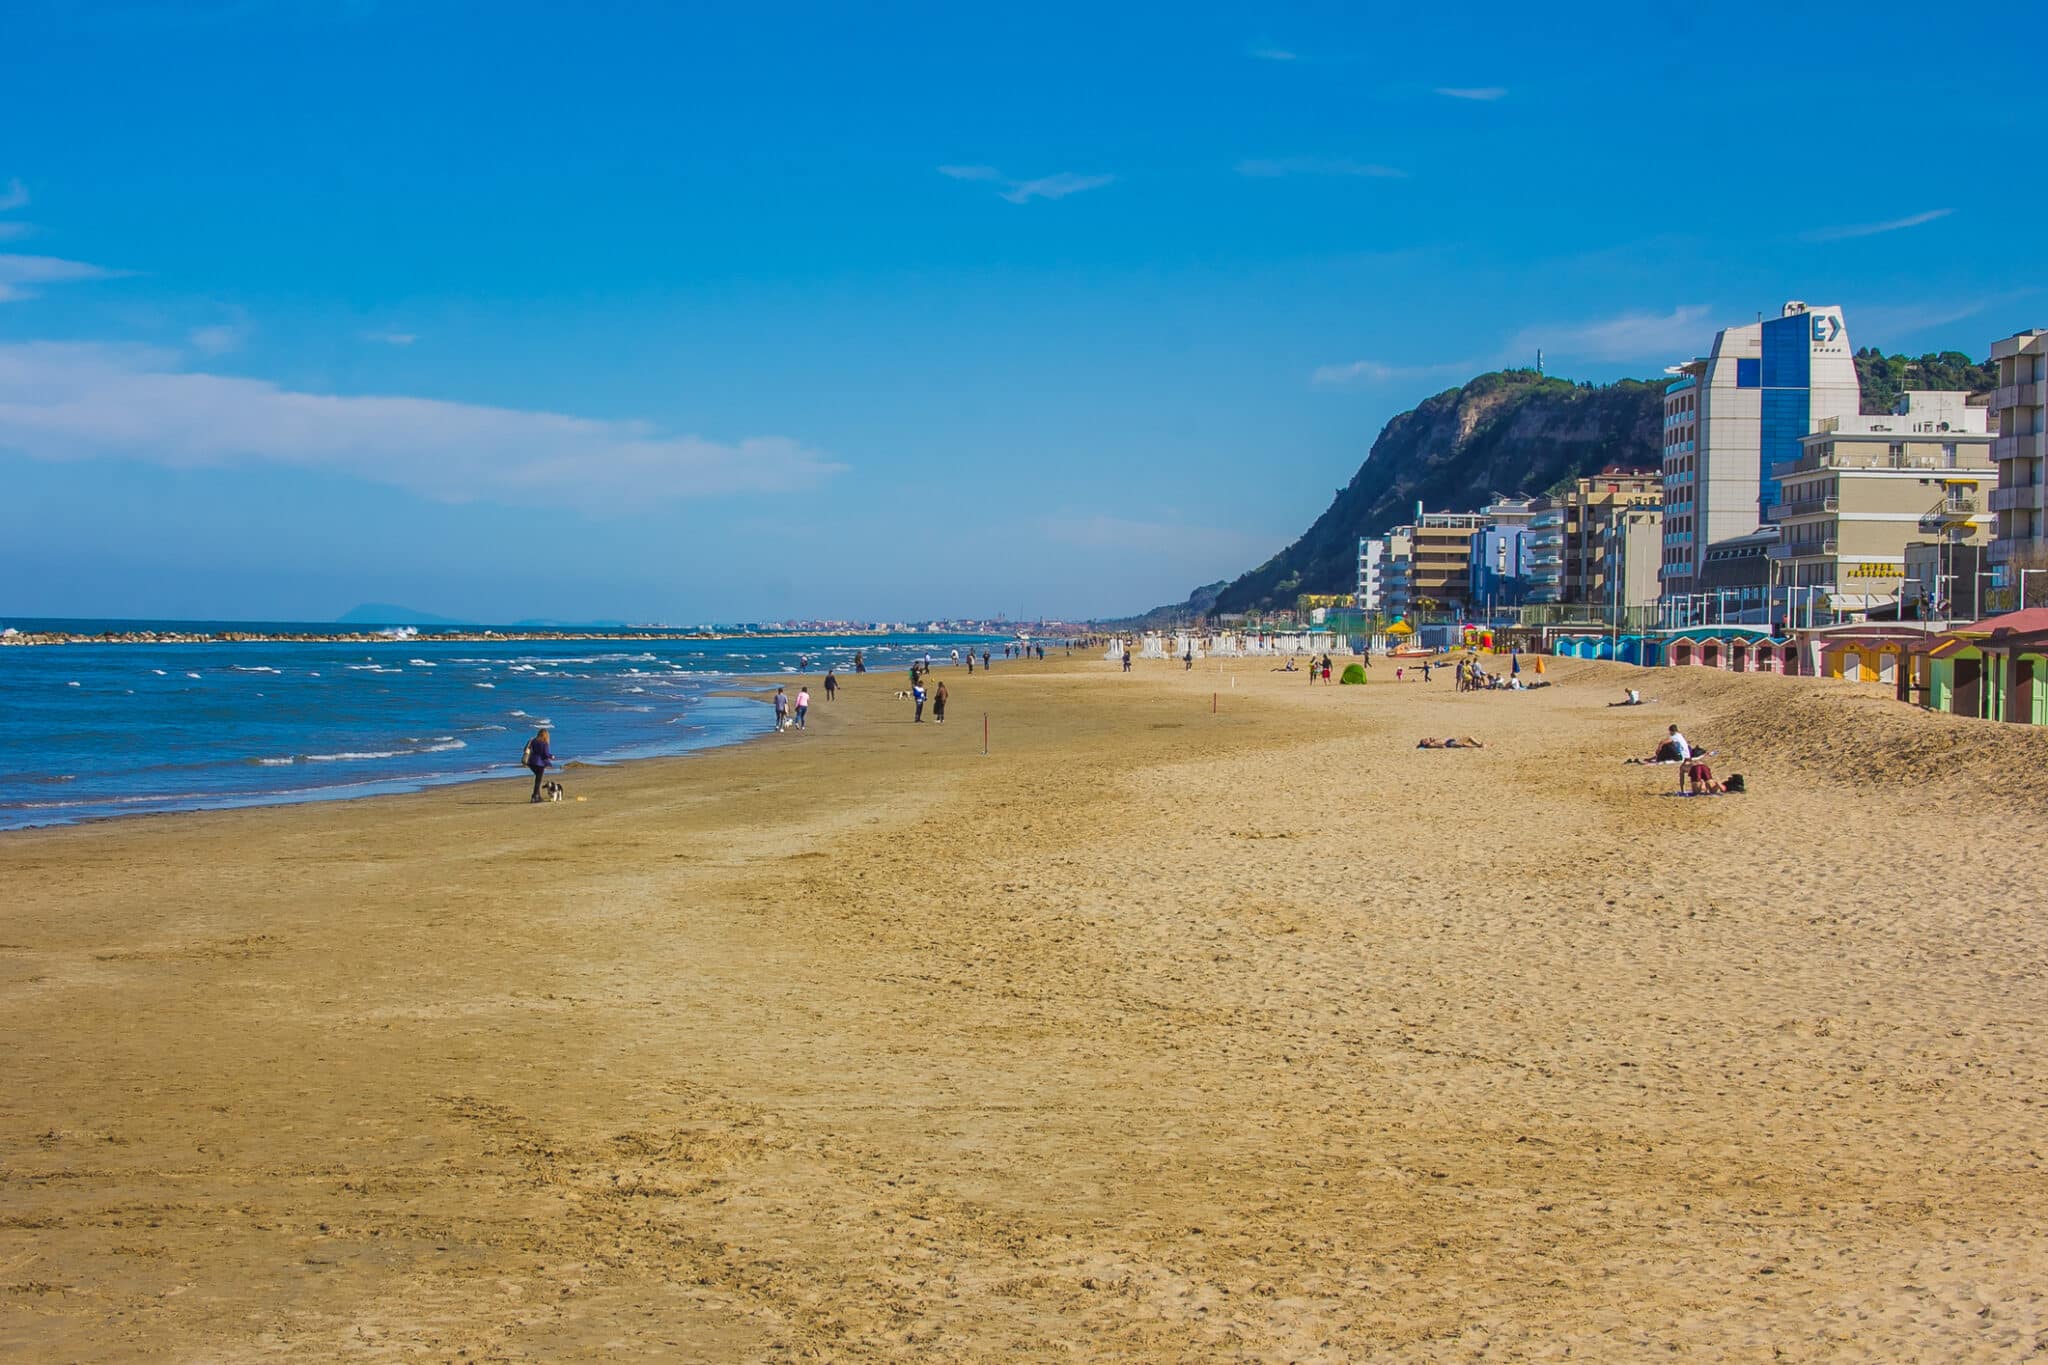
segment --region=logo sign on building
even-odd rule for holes
[[[1859,562],[1849,565],[1845,576],[1854,579],[1889,579],[1902,577],[1904,572],[1902,565],[1883,562]]]
[[[1813,354],[1842,354],[1846,352],[1845,325],[1839,312],[1832,310],[1814,310],[1809,315],[1810,332]]]

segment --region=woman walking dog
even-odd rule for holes
[[[540,803],[542,799],[541,791],[546,769],[553,764],[549,729],[542,727],[526,744],[521,763],[533,773],[533,785],[529,803]]]

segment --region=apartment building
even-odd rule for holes
[[[1663,484],[1660,472],[1610,467],[1593,476],[1578,478],[1571,487],[1537,500],[1528,531],[1527,560],[1527,601],[1538,604],[1575,603],[1603,604],[1609,601],[1605,576],[1607,528],[1623,510],[1662,506]],[[1653,565],[1651,591],[1655,590],[1656,571]]]
[[[1459,608],[1471,602],[1470,541],[1484,528],[1485,518],[1480,514],[1433,513],[1420,516],[1411,533],[1412,599],[1419,604],[1425,601],[1436,602],[1441,609]]]
[[[1526,597],[1530,532],[1538,500],[1534,498],[1497,498],[1480,512],[1481,528],[1468,542],[1468,599],[1474,609],[1520,605]]]
[[[1708,355],[1669,368],[1674,379],[1665,392],[1662,479],[1665,514],[1660,574],[1665,595],[1698,592],[1708,547],[1716,541],[1741,536],[1757,528],[1782,495],[1774,467],[1797,461],[1800,440],[1829,418],[1854,417],[1859,412],[1860,390],[1842,309],[1786,302],[1778,317],[1719,331]]]
[[[1420,513],[1415,523],[1396,528],[1385,535],[1390,547],[1381,562],[1382,612],[1391,617],[1404,617],[1417,610],[1446,610],[1463,607],[1470,599],[1470,541],[1485,525],[1481,514]],[[1405,548],[1399,552],[1392,548],[1396,543]]]
[[[1994,343],[1990,356],[1999,374],[1991,402],[1992,456],[1998,471],[1998,486],[1991,496],[1991,509],[1997,519],[1988,555],[2002,587],[2025,590],[2025,604],[2048,604],[2048,573],[2023,579],[2021,572],[2048,570],[2048,458],[2048,409],[2044,409],[2044,396],[2048,396],[2048,331],[2034,329]]]
[[[1986,496],[1996,478],[1986,411],[1959,392],[1908,391],[1889,415],[1831,418],[1802,440],[1800,458],[1773,467],[1784,497],[1769,510],[1781,538],[1770,550],[1776,581],[1793,587],[1819,589],[1837,597],[1836,608],[1857,610],[1898,600],[1907,576],[1907,546],[1914,542],[1978,546],[1989,540],[1993,521]]]
[[[1659,576],[1662,554],[1663,508],[1657,503],[1613,503],[1600,523],[1598,569],[1592,579],[1603,596],[1587,599],[1607,609],[1642,609],[1656,605],[1662,588]]]
[[[1355,604],[1366,613],[1380,613],[1386,609],[1386,568],[1391,560],[1408,558],[1411,549],[1409,539],[1399,532],[1390,532],[1381,536],[1360,538]]]

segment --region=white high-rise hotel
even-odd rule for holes
[[[1708,355],[1669,368],[1677,377],[1665,392],[1662,476],[1664,501],[1663,552],[1659,575],[1664,596],[1694,592],[1709,543],[1755,531],[1764,521],[1763,509],[1779,502],[1778,482],[1769,475],[1773,464],[1798,460],[1801,440],[1828,418],[1851,417],[1859,412],[1859,386],[1842,309],[1785,303],[1779,318],[1721,330]]]

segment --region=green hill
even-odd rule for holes
[[[1474,511],[1496,495],[1540,494],[1562,481],[1612,466],[1652,469],[1661,461],[1663,381],[1625,380],[1597,388],[1520,369],[1488,373],[1428,399],[1387,423],[1359,470],[1307,532],[1276,556],[1228,585],[1215,600],[1218,613],[1291,607],[1300,593],[1347,593],[1356,586],[1357,538],[1411,520],[1418,501],[1431,511]]]

